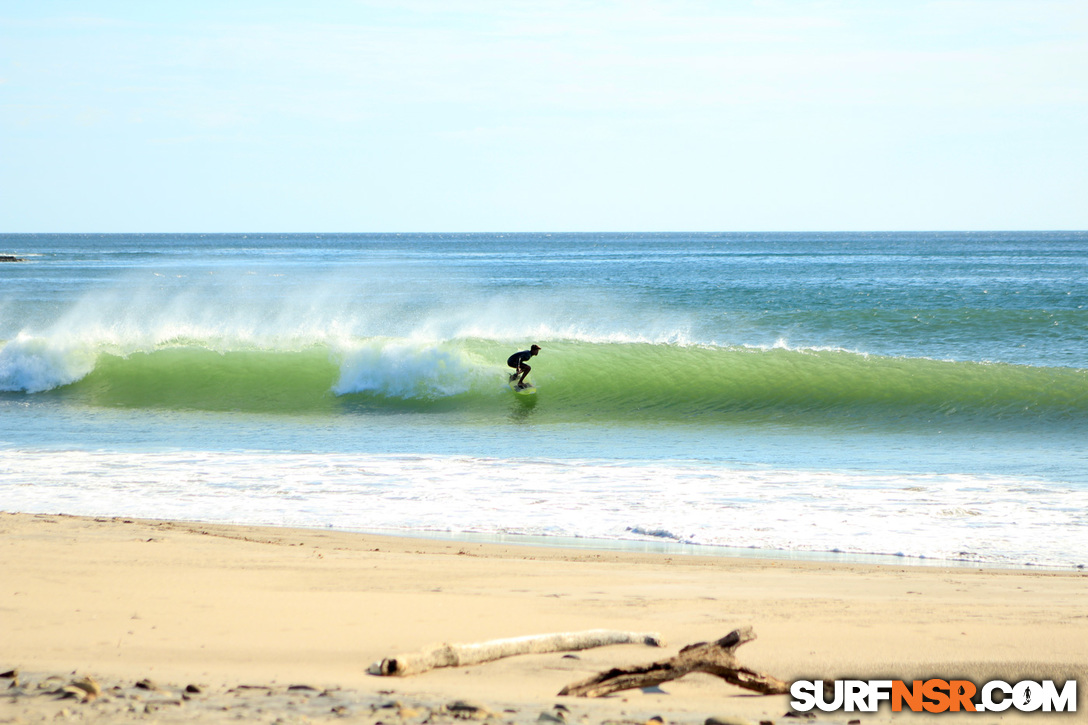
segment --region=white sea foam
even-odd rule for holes
[[[332,391],[338,395],[367,392],[402,398],[429,398],[450,396],[467,391],[473,380],[481,376],[480,365],[475,364],[464,351],[438,345],[401,340],[379,340],[355,342],[341,352],[340,377]]]
[[[79,340],[54,340],[21,333],[18,337],[0,348],[0,391],[36,393],[48,390],[77,381],[93,370],[97,352]]]
[[[1088,490],[998,477],[815,471],[714,466],[692,462],[474,458],[458,456],[245,453],[241,452],[125,453],[7,451],[0,463],[0,496],[6,510],[148,517],[363,530],[532,535],[618,541],[659,540],[779,551],[898,555],[916,559],[967,561],[995,565],[1082,566],[1088,564],[1084,543],[1088,527],[1080,512],[1088,509]]]

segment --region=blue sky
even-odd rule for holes
[[[183,2],[0,0],[0,232],[402,232],[435,231],[1088,229],[1088,4],[1082,0],[786,0],[524,2],[520,0],[328,0],[313,3],[236,0]]]

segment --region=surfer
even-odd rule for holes
[[[507,362],[508,366],[515,368],[515,372],[510,376],[511,383],[517,378],[520,372],[520,379],[518,382],[518,389],[526,387],[525,383],[525,379],[532,368],[525,362],[531,357],[536,356],[541,348],[534,343],[529,349],[515,353],[509,357]]]

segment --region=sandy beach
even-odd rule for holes
[[[1088,577],[1085,573],[849,564],[595,551],[418,539],[335,532],[124,519],[0,513],[0,672],[4,672],[0,722],[33,722],[61,717],[87,721],[227,722],[431,721],[446,717],[494,717],[498,721],[645,722],[656,715],[666,722],[703,723],[709,716],[748,722],[788,722],[789,695],[759,696],[702,673],[647,690],[632,690],[601,698],[557,697],[562,687],[606,669],[666,659],[688,644],[716,639],[741,626],[752,626],[758,638],[736,651],[741,664],[785,680],[848,677],[1002,679],[1088,679]],[[667,646],[617,645],[578,652],[519,656],[462,668],[444,668],[401,679],[367,674],[370,663],[441,642],[458,643],[593,629],[659,632]],[[971,722],[1013,722],[1033,716],[1018,714],[892,714],[885,709],[876,714],[820,713],[819,722],[966,719]],[[103,691],[95,698],[64,697],[63,686],[87,676]],[[1075,714],[1039,716],[1077,722],[1085,708]]]

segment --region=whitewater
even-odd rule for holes
[[[0,268],[0,510],[134,516],[676,551],[998,566],[1083,567],[1088,563],[1088,299],[1088,234],[1077,232],[920,234],[0,235],[0,252],[21,258]],[[535,342],[543,349],[532,361],[537,397],[514,397],[505,385],[508,355]]]

